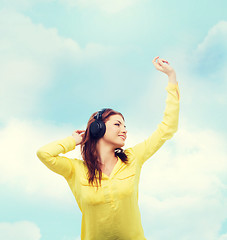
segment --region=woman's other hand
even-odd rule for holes
[[[79,145],[82,141],[83,137],[85,133],[85,130],[75,130],[72,134],[72,135],[74,138],[76,142],[76,145]]]
[[[167,60],[157,57],[155,57],[152,62],[157,70],[158,70],[166,74],[170,77],[174,75],[176,75],[175,70],[172,68]],[[157,59],[157,63],[156,61]]]

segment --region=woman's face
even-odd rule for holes
[[[106,124],[106,131],[104,137],[103,135],[103,140],[114,145],[114,148],[118,148],[123,147],[125,143],[125,139],[127,138],[127,132],[126,128],[125,123],[121,115],[111,115],[105,124]]]

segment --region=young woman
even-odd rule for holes
[[[153,63],[156,69],[168,75],[169,82],[166,88],[168,93],[163,121],[158,126],[155,132],[144,141],[124,150],[122,148],[127,137],[127,132],[123,115],[118,112],[108,108],[94,113],[89,119],[86,130],[76,130],[69,136],[61,140],[57,140],[42,147],[37,151],[37,155],[44,164],[53,171],[63,176],[68,183],[82,213],[81,234],[81,240],[145,240],[144,232],[141,223],[141,217],[138,204],[138,188],[141,169],[145,161],[149,159],[164,143],[167,140],[171,138],[178,128],[179,106],[180,95],[175,72],[166,60],[155,57]],[[63,156],[59,156],[60,153],[66,153],[72,150],[80,144],[83,159],[70,159]]]

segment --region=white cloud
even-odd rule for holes
[[[141,193],[139,198],[140,206],[143,212],[142,217],[145,223],[150,223],[144,228],[149,232],[152,227],[150,239],[168,239],[172,240],[193,239],[197,240],[202,239],[213,240],[218,239],[218,233],[222,224],[227,217],[227,179],[226,174],[227,164],[226,160],[227,154],[224,136],[212,130],[201,130],[197,129],[193,130],[186,126],[180,128],[171,142],[167,143],[150,159],[144,165],[141,173],[140,188]]]
[[[223,105],[223,109],[227,104],[227,95],[226,97],[227,82],[227,21],[221,21],[216,24],[208,31],[206,36],[197,45],[194,49],[190,48],[176,46],[170,49],[166,49],[162,57],[168,59],[176,71],[179,84],[182,95],[181,104],[191,104],[193,105],[185,107],[190,108],[190,114],[195,109],[199,108],[194,106],[193,103],[197,104],[199,103],[206,108],[210,108],[218,104]],[[148,90],[147,96],[143,96],[145,102],[147,99],[153,86],[152,86],[147,89]],[[156,79],[160,78],[164,78],[162,73],[157,73],[155,77]],[[160,87],[166,85],[161,82],[156,84]],[[159,92],[155,98],[155,99],[159,99]]]
[[[64,5],[71,8],[73,7],[86,8],[90,8],[100,10],[100,11],[112,14],[117,13],[121,11],[129,8],[138,4],[140,4],[146,1],[147,0],[123,0],[125,1],[119,0],[57,0],[58,3],[59,2]],[[50,3],[56,1],[56,0],[16,0],[18,1],[10,0],[1,0],[2,9],[3,8],[9,9],[13,10],[12,9],[19,11],[25,11],[30,9],[36,5],[40,4],[41,3]]]
[[[0,1],[1,3],[1,8],[12,9],[14,9],[20,11],[24,11],[29,9],[33,6],[39,3],[47,3],[55,1],[56,0],[16,0],[18,1],[10,0],[2,0]]]
[[[227,50],[227,21],[220,21],[209,30],[207,35],[202,42],[202,43],[199,44],[197,48],[198,51],[203,52],[207,50],[207,49],[211,49],[213,45],[217,45],[221,44],[221,47],[225,49],[222,50]]]
[[[217,82],[224,82],[226,89],[227,87],[227,82],[226,78],[227,74],[226,68],[227,64],[226,65],[227,55],[227,21],[220,21],[210,29],[205,37],[201,43],[199,43],[197,47],[191,56],[191,60],[194,65],[194,69],[203,77],[208,77],[215,80],[215,79],[222,78]]]
[[[26,240],[37,240],[41,239],[41,237],[40,230],[38,226],[32,222],[26,221],[21,221],[19,222],[12,223],[6,222],[0,222],[0,239],[9,240],[21,239]]]
[[[227,234],[224,234],[223,236],[222,234],[218,240],[227,240]]]
[[[12,119],[5,128],[0,129],[1,159],[5,159],[0,162],[1,173],[0,178],[0,184],[6,186],[10,189],[15,187],[21,194],[25,194],[28,196],[35,196],[35,199],[43,199],[43,197],[52,198],[56,201],[62,201],[62,200],[71,202],[74,201],[73,197],[67,183],[63,177],[51,171],[40,161],[36,155],[36,151],[42,146],[48,143],[71,135],[71,130],[74,126],[67,126],[57,127],[50,123],[45,125],[40,122],[36,122],[20,121],[16,119]],[[78,147],[64,156],[81,158],[81,156]]]
[[[60,0],[61,3],[66,4],[66,6],[73,7],[90,8],[94,8],[107,13],[117,13],[121,11],[137,4],[145,1],[146,0],[141,1],[137,0],[123,0],[125,1],[119,0]]]
[[[40,24],[34,24],[31,19],[21,14],[12,11],[2,10],[0,13],[0,23],[1,21],[0,30],[1,34],[0,39],[0,48],[1,52],[0,61],[0,77],[1,81],[0,98],[0,105],[1,111],[0,116],[0,120],[6,121],[11,117],[25,117],[32,114],[38,103],[38,96],[43,88],[47,88],[51,86],[54,77],[55,77],[58,66],[66,62],[70,62],[76,66],[91,61],[97,62],[97,59],[102,59],[112,53],[112,56],[118,52],[115,48],[103,46],[92,42],[87,44],[83,49],[72,39],[59,36],[58,31],[54,28],[47,29]]]

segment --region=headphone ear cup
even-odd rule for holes
[[[104,136],[104,135],[106,131],[106,126],[104,122],[102,121],[95,120],[95,121],[91,123],[90,127],[89,131],[90,129],[90,134],[93,138],[98,139]]]

